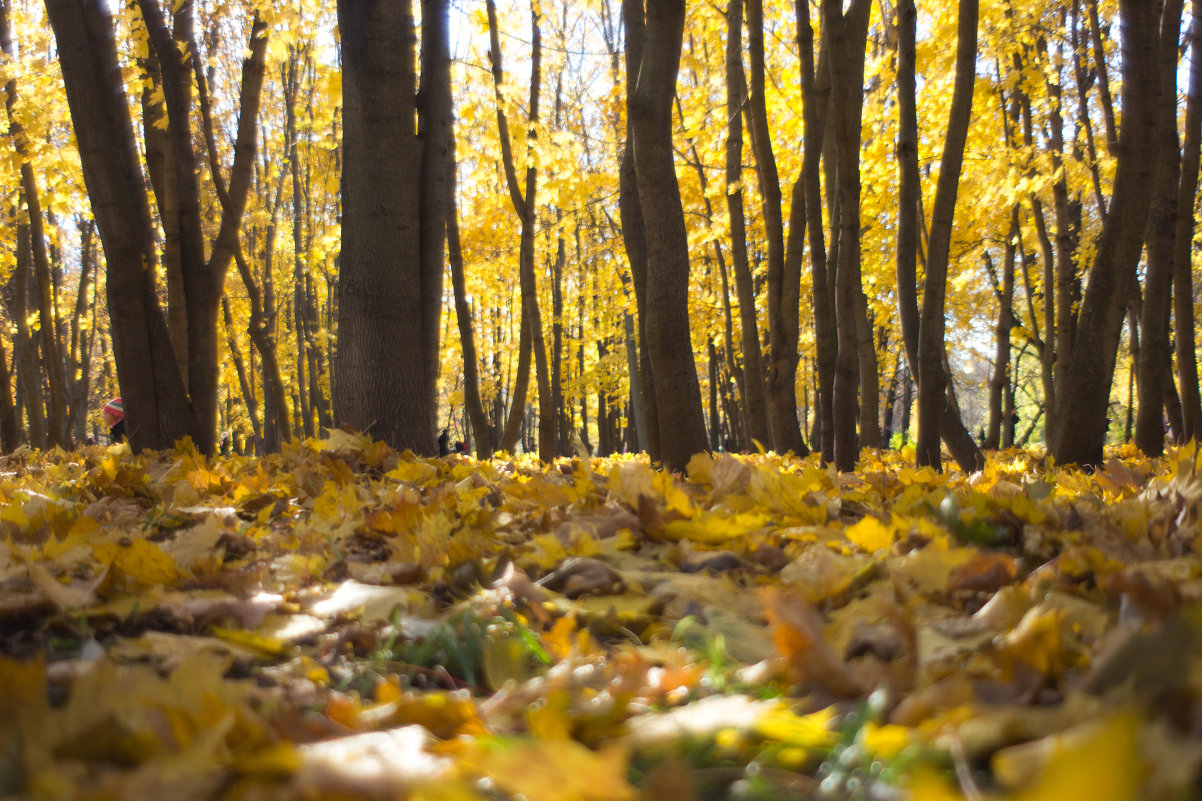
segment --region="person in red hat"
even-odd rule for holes
[[[104,406],[102,411],[105,424],[110,430],[111,442],[115,443],[122,442],[126,439],[126,430],[122,398],[118,397],[111,400]]]

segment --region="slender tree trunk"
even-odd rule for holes
[[[817,390],[815,395],[816,425],[820,435],[812,439],[821,452],[824,464],[834,461],[833,387],[837,346],[833,297],[834,279],[829,273],[822,211],[821,166],[830,97],[828,53],[824,48],[821,63],[815,68],[813,34],[810,21],[808,0],[796,0],[795,5],[800,55],[801,77],[804,105],[804,147],[802,171],[798,180],[803,198],[810,253],[813,316],[816,347]],[[800,262],[803,246],[800,240],[801,226],[792,223],[790,230],[790,261]],[[799,185],[793,191],[796,198]]]
[[[28,225],[18,218],[16,229],[16,240],[17,248],[13,280],[14,290],[14,301],[11,315],[16,324],[16,333],[14,341],[14,355],[17,372],[18,406],[24,408],[28,427],[28,440],[35,448],[47,448],[46,424],[41,387],[42,381],[34,339],[29,328],[27,308],[29,295],[28,278],[32,271]]]
[[[31,249],[35,294],[39,316],[41,345],[49,390],[49,400],[46,423],[46,445],[66,445],[68,440],[66,421],[66,386],[60,342],[53,307],[50,260],[47,251],[45,230],[38,183],[29,157],[29,144],[23,128],[14,113],[17,101],[17,77],[10,77],[4,86],[5,102],[9,124],[9,135],[20,163],[20,184]],[[9,0],[0,1],[0,48],[12,66],[18,63],[12,41]]]
[[[801,456],[809,455],[797,418],[797,378],[800,305],[801,260],[790,261],[786,255],[780,181],[768,122],[765,83],[763,0],[747,0],[747,24],[749,44],[750,91],[748,97],[749,125],[763,204],[763,215],[767,238],[768,329],[769,351],[765,373],[767,409],[773,447],[780,452],[792,452]],[[805,214],[804,192],[793,192],[790,223],[804,228]],[[803,231],[798,234],[798,244],[802,241]]]
[[[497,115],[505,173],[511,201],[521,224],[519,252],[519,282],[521,289],[523,316],[528,328],[534,360],[539,398],[539,458],[548,463],[555,457],[556,411],[550,377],[550,370],[539,305],[535,269],[535,245],[537,174],[533,152],[539,118],[539,105],[541,70],[541,17],[536,4],[531,6],[532,51],[531,62],[531,82],[528,106],[524,195],[518,180],[510,140],[508,120],[505,112],[502,86],[504,82],[494,0],[487,3],[490,35],[490,56],[497,107]]]
[[[223,319],[227,337],[227,344],[239,383],[240,388],[247,413],[251,420],[253,434],[257,442],[261,437],[261,432],[258,420],[258,404],[248,378],[248,374],[236,336],[229,304],[228,298],[222,297],[222,304]]]
[[[1198,189],[1200,152],[1202,148],[1202,0],[1193,0],[1191,7],[1192,24],[1188,33],[1190,52],[1189,89],[1186,104],[1177,221],[1174,239],[1173,266],[1174,337],[1177,361],[1177,372],[1182,410],[1182,437],[1184,441],[1195,440],[1202,436],[1202,401],[1200,397],[1197,365],[1191,255],[1195,224],[1195,201]]]
[[[1010,385],[1010,332],[1014,325],[1014,320],[1012,308],[1016,243],[1020,234],[1012,221],[1003,259],[1001,281],[994,281],[999,303],[998,319],[995,331],[995,354],[989,390],[989,418],[984,447],[995,450],[1000,446],[1002,438],[1003,398],[1005,391]]]
[[[5,453],[10,453],[20,445],[21,435],[17,417],[17,413],[13,401],[11,376],[8,365],[8,358],[2,343],[0,341],[0,449]]]
[[[96,325],[91,325],[84,329],[87,316],[95,316],[95,283],[93,276],[97,266],[94,245],[94,223],[89,220],[80,225],[80,270],[75,305],[71,319],[67,362],[69,379],[68,394],[69,398],[67,427],[68,435],[81,444],[86,437],[86,422],[92,363],[92,355]]]
[[[947,379],[944,369],[945,295],[951,237],[960,170],[971,113],[975,71],[978,7],[977,0],[964,0],[959,5],[958,40],[955,83],[947,133],[942,154],[933,210],[917,347],[919,399],[917,457],[919,464],[941,468],[940,437],[947,400],[945,396]],[[973,462],[980,461],[979,450]]]
[[[861,90],[852,77],[860,71],[864,56],[862,31],[866,31],[870,4],[864,0],[854,0],[846,13],[841,10],[842,3],[832,0],[823,0],[822,9],[828,47],[832,90],[834,98],[835,145],[837,154],[838,228],[838,254],[835,286],[837,347],[833,393],[834,465],[841,471],[852,471],[858,458],[859,447],[856,426],[858,413],[857,390],[859,378],[858,335],[856,323],[856,292],[860,291],[859,234],[860,175],[859,171]]]
[[[475,341],[475,334],[470,305],[467,300],[464,268],[455,199],[453,193],[447,222],[448,242],[448,251],[457,320],[463,357],[465,407],[470,421],[478,458],[489,458],[495,450],[496,432],[490,424],[482,403],[479,384],[478,356]]]
[[[748,257],[742,186],[743,131],[741,110],[746,103],[742,59],[742,0],[729,0],[727,15],[726,79],[727,101],[727,134],[725,150],[725,174],[727,207],[730,221],[731,256],[739,305],[741,329],[741,348],[745,391],[744,399],[749,436],[767,449],[772,445],[769,427],[757,315],[755,291]]]
[[[655,379],[651,369],[646,323],[647,307],[648,244],[642,204],[639,195],[634,152],[634,138],[631,126],[633,100],[642,57],[645,22],[642,0],[622,0],[622,15],[626,33],[625,62],[626,77],[627,133],[619,171],[619,204],[623,241],[630,267],[636,302],[638,358],[637,383],[632,372],[632,394],[639,395],[639,404],[634,404],[637,413],[640,404],[642,415],[638,417],[638,437],[653,462],[661,460],[659,423]]]

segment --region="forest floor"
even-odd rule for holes
[[[19,450],[0,464],[0,799],[429,799],[433,801],[605,801],[733,799],[1182,799],[1198,795],[1202,737],[1202,474],[1192,445],[1154,461],[1120,448],[1094,473],[1049,466],[1038,452],[1001,451],[975,476],[914,469],[911,454],[865,454],[860,471],[839,475],[816,462],[768,455],[695,457],[685,476],[664,475],[637,456],[562,460],[547,468],[531,460],[417,459],[341,431],[270,457],[202,459],[192,448],[134,456],[123,446],[41,454]]]

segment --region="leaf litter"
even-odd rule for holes
[[[136,456],[123,446],[38,454],[23,449],[0,460],[0,799],[428,799],[432,801],[633,801],[657,799],[1120,799],[1193,797],[1202,758],[1202,474],[1192,445],[1153,462],[1121,447],[1094,473],[1049,466],[1039,453],[1001,451],[973,476],[914,468],[897,454],[866,454],[861,471],[840,475],[816,462],[769,455],[697,455],[680,477],[654,470],[643,457],[573,458],[545,466],[531,459],[416,458],[354,434],[337,431],[270,456],[205,459],[190,447]]]

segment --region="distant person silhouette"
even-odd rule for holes
[[[112,443],[124,442],[126,438],[126,429],[122,397],[116,397],[108,402],[103,408],[102,412],[105,425],[109,428]]]

